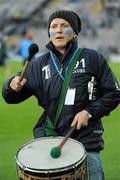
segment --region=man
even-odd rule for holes
[[[0,67],[3,67],[4,71],[4,78],[6,79],[9,75],[9,69],[7,63],[7,50],[5,40],[4,41],[4,37],[1,33],[0,35]]]
[[[102,137],[103,132],[103,128],[102,123],[100,118],[104,116],[109,114],[112,110],[116,108],[120,101],[120,89],[111,70],[108,65],[105,59],[99,54],[95,50],[87,49],[82,49],[81,53],[75,67],[70,81],[68,90],[66,96],[64,106],[61,113],[60,118],[55,130],[59,136],[65,136],[71,127],[76,125],[76,129],[72,134],[71,138],[75,139],[83,143],[88,153],[87,160],[89,175],[89,180],[103,180],[104,178],[99,152],[104,148],[104,143]],[[54,125],[54,118],[55,112],[58,102],[60,94],[62,84],[64,80],[67,69],[75,52],[78,47],[77,42],[77,37],[81,29],[81,22],[79,16],[75,12],[63,10],[52,13],[48,22],[48,33],[51,41],[47,44],[48,52],[35,58],[31,62],[26,73],[25,79],[21,81],[19,79],[19,75],[12,78],[6,82],[3,88],[3,96],[7,103],[18,103],[23,101],[33,95],[35,95],[38,100],[39,105],[45,109],[45,113],[41,117],[34,129],[35,138],[46,136],[46,132],[45,129],[47,125],[48,121],[43,121],[44,115],[48,115]]]
[[[32,41],[33,37],[31,33],[27,32],[24,37],[24,38],[21,42],[18,50],[20,55],[21,55],[23,63],[24,66],[25,61],[28,57],[29,55],[28,50],[33,41],[33,39]]]

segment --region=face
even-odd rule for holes
[[[50,25],[49,33],[50,35],[50,39],[56,48],[60,49],[61,48],[65,48],[66,45],[68,41],[76,37],[77,37],[77,36],[68,22],[63,19],[59,18],[54,18],[56,19],[53,19]]]

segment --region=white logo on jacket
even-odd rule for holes
[[[51,78],[51,76],[50,65],[47,65],[43,67],[42,70],[44,73],[45,71],[45,79],[47,79]]]
[[[77,61],[77,62],[74,69],[77,69],[79,65],[79,61]]]
[[[74,69],[73,73],[85,73],[85,58],[83,58],[79,61],[77,61],[77,62]],[[82,68],[78,68],[80,64],[81,67],[82,65]]]

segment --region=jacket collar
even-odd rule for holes
[[[71,40],[67,43],[66,48],[65,54],[63,55],[55,49],[55,47],[51,41],[46,45],[46,48],[53,52],[57,57],[60,62],[63,62],[65,58],[70,56],[73,51],[75,50],[78,45],[77,40],[77,38],[75,38]]]

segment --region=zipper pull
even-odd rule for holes
[[[63,64],[61,64],[60,74],[62,74],[63,68]]]

